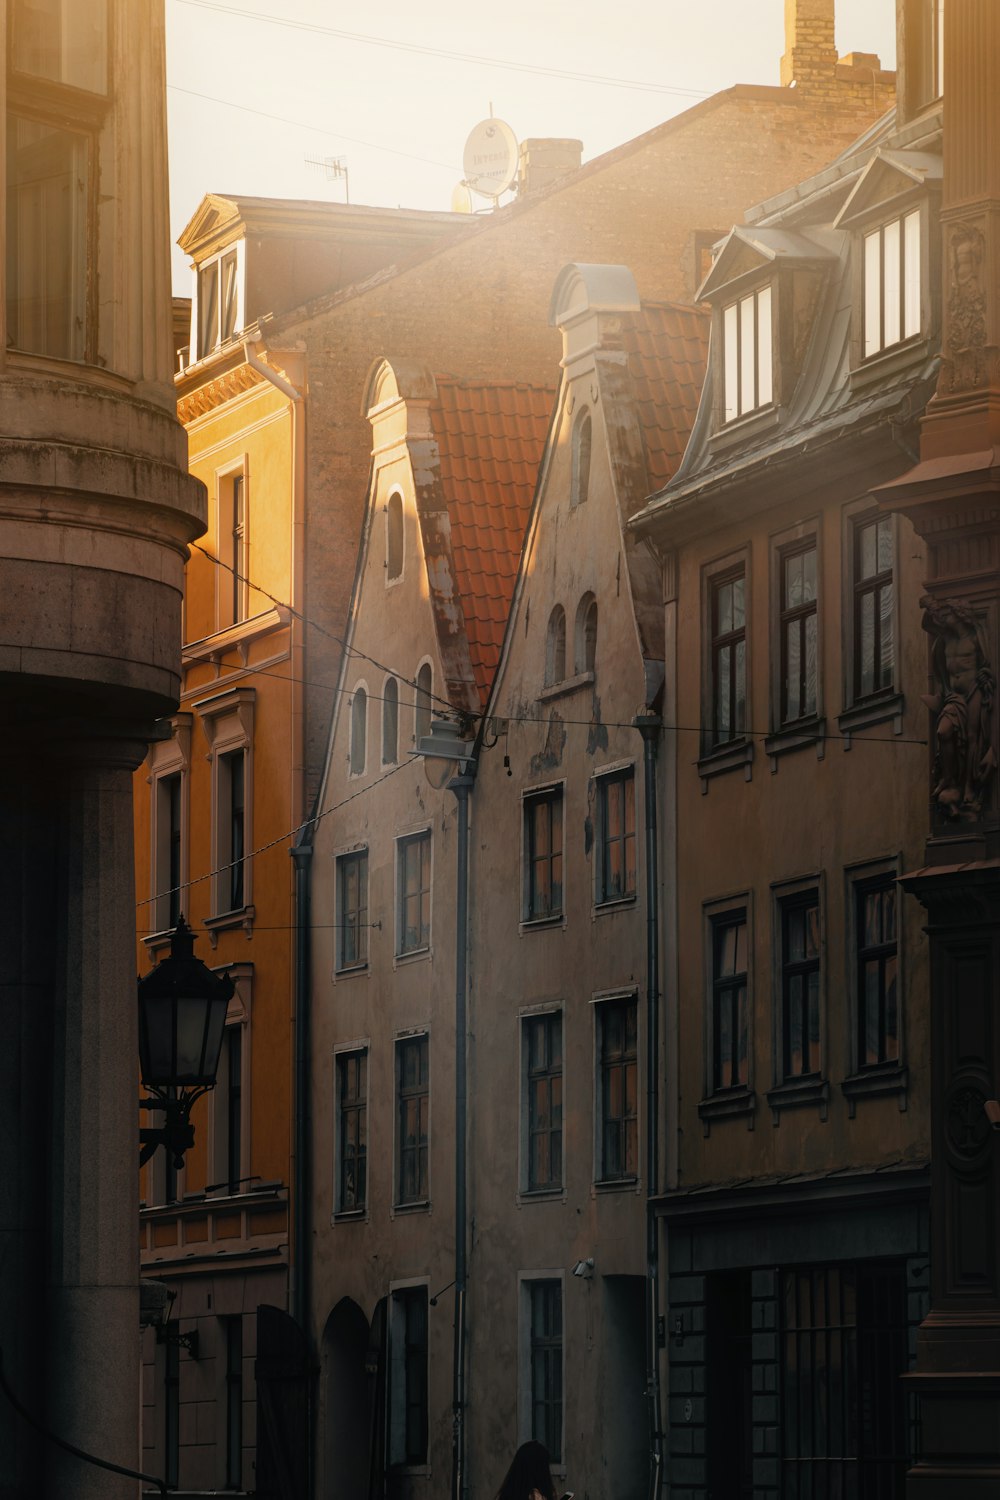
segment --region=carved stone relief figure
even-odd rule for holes
[[[984,377],[983,352],[987,339],[986,299],[982,281],[985,241],[980,230],[969,223],[959,223],[952,229],[948,244],[950,283],[948,313],[948,352],[951,356],[949,386],[952,391],[982,384]]]
[[[938,691],[922,698],[936,717],[932,779],[932,801],[937,811],[951,821],[975,822],[980,815],[984,792],[997,764],[991,733],[991,717],[995,691],[995,678],[989,662],[983,625],[971,607],[961,603],[940,602],[926,595],[919,601],[923,610],[923,629],[933,637],[932,660]]]

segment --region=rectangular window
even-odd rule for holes
[[[214,349],[234,336],[238,323],[239,310],[238,253],[235,248],[203,265],[197,273],[198,325],[198,358],[203,358]]]
[[[562,1186],[562,1087],[563,1077],[561,1012],[556,1011],[524,1018],[522,1025],[527,1138],[525,1183],[527,1191],[554,1189]]]
[[[6,289],[8,342],[17,350],[80,362],[88,357],[87,283],[91,232],[89,224],[91,137],[10,113],[7,117]]]
[[[563,908],[563,890],[562,831],[563,797],[562,788],[554,788],[524,796],[525,887],[524,896],[524,917],[525,921],[546,920],[561,916]]]
[[[892,690],[894,671],[893,614],[894,610],[892,525],[890,516],[865,516],[853,523],[853,686],[855,701]]]
[[[426,1286],[397,1288],[391,1294],[390,1322],[389,1431],[389,1461],[395,1467],[426,1465],[428,1453],[428,1303]]]
[[[166,1324],[164,1331],[167,1336],[164,1345],[164,1434],[165,1453],[164,1476],[169,1488],[176,1489],[179,1481],[180,1434],[179,1369],[180,1347],[177,1340],[180,1331],[178,1323]]]
[[[236,1490],[242,1489],[243,1405],[243,1355],[242,1316],[237,1315],[224,1318],[226,1345],[226,1488]]]
[[[367,1178],[367,1048],[338,1054],[336,1061],[338,1152],[337,1213],[361,1212],[366,1206]]]
[[[182,773],[179,771],[157,777],[154,783],[153,814],[155,822],[154,883],[156,898],[156,928],[161,931],[175,928],[182,910],[182,790]]]
[[[781,1500],[799,1500],[808,1496],[869,1496],[887,1500],[903,1500],[908,1463],[905,1397],[900,1377],[909,1366],[905,1271],[901,1263],[863,1263],[796,1268],[781,1271],[780,1397]]]
[[[858,883],[855,888],[855,927],[857,962],[858,1063],[861,1068],[900,1061],[900,1025],[897,965],[896,885],[894,876],[881,876],[870,881]]]
[[[868,358],[921,333],[920,209],[916,209],[900,218],[894,219],[865,235],[863,253],[864,275],[864,358]]]
[[[633,996],[602,1002],[597,1008],[599,1087],[599,1117],[600,1123],[598,1181],[634,1180],[638,1174],[637,1056],[637,1002]]]
[[[748,1084],[749,1026],[748,1003],[747,936],[746,910],[741,909],[712,920],[712,1090],[716,1091],[743,1086]]]
[[[779,558],[780,580],[780,613],[779,618],[781,690],[780,712],[782,726],[815,715],[817,709],[818,649],[817,578],[817,551],[814,537],[781,551]]]
[[[429,1037],[425,1034],[396,1041],[397,1127],[396,1153],[397,1159],[397,1205],[426,1203],[429,1195],[428,1158],[429,1132]]]
[[[561,1464],[563,1457],[563,1330],[562,1285],[558,1279],[536,1279],[524,1283],[528,1299],[530,1406],[530,1432],[533,1439],[543,1444],[554,1464]]]
[[[746,602],[745,571],[741,570],[711,579],[710,616],[711,650],[710,664],[712,701],[711,745],[720,746],[743,738],[746,728]]]
[[[247,501],[248,487],[245,467],[219,475],[217,481],[218,551],[221,567],[217,570],[218,608],[217,629],[223,630],[245,621],[249,616],[249,521]]]
[[[727,306],[723,313],[724,377],[724,422],[728,423],[745,414],[770,404],[773,398],[772,311],[772,293],[769,285]]]
[[[366,849],[338,856],[336,860],[336,914],[337,918],[336,967],[338,972],[365,967],[368,961],[368,853]]]
[[[226,1144],[225,1161],[228,1193],[233,1194],[239,1192],[242,1182],[242,1069],[243,1025],[233,1025],[226,1028],[224,1038],[223,1060],[226,1113]]]
[[[625,770],[597,777],[599,833],[597,900],[601,903],[626,899],[635,895],[636,887],[635,786],[634,771],[631,767]]]
[[[398,918],[397,954],[401,956],[409,953],[427,950],[430,942],[431,856],[431,832],[425,831],[413,836],[399,840],[397,860],[398,884],[397,904]]]
[[[813,890],[780,902],[781,951],[782,1076],[787,1080],[820,1073],[820,916],[818,891]]]
[[[236,911],[243,909],[245,892],[245,820],[246,816],[245,793],[245,751],[239,750],[220,757],[219,783],[222,824],[223,880],[222,889],[227,902],[223,910]]]

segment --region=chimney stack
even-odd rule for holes
[[[808,87],[814,84],[829,84],[838,60],[835,42],[835,0],[785,0],[785,52],[781,60],[780,82],[784,86]]]
[[[553,181],[579,168],[582,160],[583,142],[577,139],[567,138],[530,138],[520,142],[517,181],[518,196],[548,187]]]

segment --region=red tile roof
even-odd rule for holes
[[[555,394],[555,390],[516,382],[482,385],[437,377],[438,397],[429,412],[439,451],[441,484],[450,516],[457,591],[462,602],[472,664],[481,700],[485,703],[499,657]]]
[[[627,356],[632,388],[645,443],[651,491],[661,489],[676,471],[694,423],[705,375],[708,348],[709,316],[700,308],[667,303],[643,303],[639,313],[623,316],[622,342]]]

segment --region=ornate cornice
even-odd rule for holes
[[[258,385],[264,383],[264,378],[248,364],[242,364],[226,371],[178,398],[177,410],[180,421],[186,425]]]

